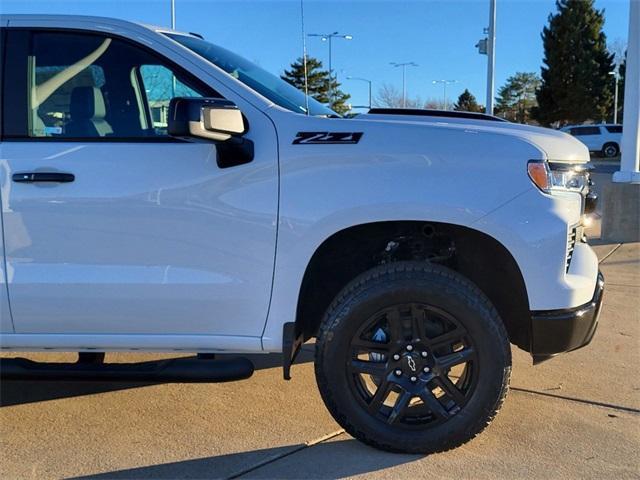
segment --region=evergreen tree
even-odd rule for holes
[[[609,74],[613,67],[611,54],[607,51],[605,35],[602,30],[604,22],[604,12],[594,9],[594,0],[556,0],[557,13],[549,16],[549,25],[543,29],[542,36],[544,51],[544,65],[542,69],[542,84],[537,93],[538,107],[533,112],[536,119],[546,125],[556,122],[563,123],[581,123],[587,120],[601,120],[607,117],[612,107],[612,85]]]
[[[463,93],[459,95],[457,102],[453,105],[453,110],[457,111],[478,112],[484,112],[484,107],[478,104],[476,99],[474,95],[466,88]]]
[[[540,79],[535,73],[521,72],[517,72],[516,74],[508,78],[504,86],[499,89],[496,106],[496,113],[501,116],[511,121],[515,121],[521,123],[526,123],[530,120],[532,108],[537,107],[536,92],[540,85]]]
[[[349,107],[346,103],[350,96],[340,90],[340,83],[334,78],[332,79],[328,70],[323,70],[323,66],[321,61],[312,57],[307,57],[307,68],[308,94],[321,103],[326,104],[337,113],[343,114],[349,111]],[[291,66],[290,70],[285,70],[281,78],[300,90],[305,91],[304,69],[303,58],[298,58]]]

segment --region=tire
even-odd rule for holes
[[[445,451],[467,442],[488,426],[500,408],[507,393],[511,369],[511,353],[507,334],[499,315],[486,296],[469,280],[447,268],[422,262],[397,262],[376,267],[357,277],[340,292],[327,311],[321,324],[316,344],[315,373],[321,396],[333,417],[352,436],[373,447],[393,452],[430,453]]]
[[[602,149],[602,155],[605,157],[609,158],[616,157],[619,153],[619,147],[616,143],[612,142],[605,144]]]

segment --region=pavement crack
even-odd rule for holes
[[[640,285],[624,284],[607,282],[606,286],[609,287],[615,287],[634,288],[640,288]]]
[[[635,414],[640,414],[640,409],[618,405],[602,402],[566,396],[546,392],[542,392],[523,388],[514,387],[510,387],[510,390],[515,391],[536,395],[538,395],[585,404],[595,406],[617,410]]]
[[[605,260],[611,256],[614,253],[623,245],[622,243],[618,243],[614,248],[601,259],[599,260],[599,264],[603,264]]]
[[[270,464],[308,448],[331,439],[345,433],[344,429],[339,429],[322,436],[299,445],[284,453],[274,455],[234,473],[226,478],[229,480],[236,479]]]

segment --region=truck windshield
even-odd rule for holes
[[[182,34],[164,33],[168,37],[186,47],[217,66],[232,76],[274,103],[293,112],[306,114],[307,103],[305,99],[305,94],[280,78],[270,73],[236,54],[198,38]],[[309,96],[308,102],[309,114],[316,116],[340,116],[335,112]]]

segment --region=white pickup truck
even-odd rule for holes
[[[432,452],[453,448],[476,436],[493,419],[507,393],[511,367],[510,343],[531,353],[535,363],[588,344],[595,332],[604,286],[596,257],[583,236],[583,218],[596,201],[589,191],[588,148],[565,133],[503,122],[493,117],[452,112],[378,110],[345,119],[252,63],[195,35],[105,18],[9,15],[0,17],[2,52],[0,172],[3,234],[0,238],[0,341],[3,351],[79,351],[78,363],[41,363],[19,358],[2,358],[2,379],[209,381],[237,380],[253,374],[249,353],[282,352],[285,379],[301,343],[315,337],[315,370],[321,395],[334,417],[350,434],[375,447],[393,451]],[[104,352],[133,351],[196,352],[199,356],[133,364],[104,363]],[[235,353],[238,358],[212,359],[216,353]]]

